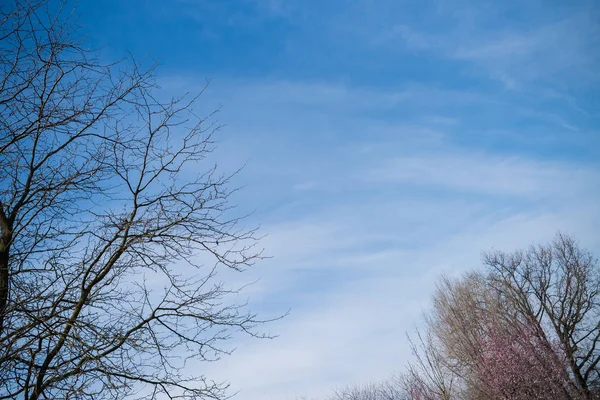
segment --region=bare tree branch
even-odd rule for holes
[[[244,306],[229,299],[238,292],[215,280],[222,267],[241,271],[261,258],[255,229],[245,229],[229,204],[231,175],[221,175],[215,165],[205,165],[214,147],[213,135],[219,128],[211,116],[200,118],[192,111],[199,94],[160,102],[153,94],[152,68],[145,70],[131,60],[109,65],[100,63],[75,37],[77,31],[65,2],[59,10],[50,10],[48,3],[17,0],[0,8],[0,155],[0,399],[118,399],[136,394],[140,398],[224,399],[227,383],[212,382],[189,367],[192,361],[213,361],[230,352],[222,345],[236,330],[258,337],[268,337],[254,330],[261,321]],[[205,266],[197,260],[200,254],[210,254],[214,264]]]

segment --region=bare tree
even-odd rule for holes
[[[591,398],[600,394],[600,269],[597,261],[589,251],[582,249],[572,237],[559,233],[550,245],[531,246],[527,251],[507,253],[497,251],[486,254],[483,259],[489,269],[492,285],[499,290],[521,315],[536,323],[540,328],[537,332],[547,342],[558,342],[560,353],[568,366],[572,390],[584,398]]]
[[[335,391],[333,395],[328,398],[331,400],[402,400],[406,398],[401,382],[398,378],[391,378],[389,380],[362,385],[350,386]]]
[[[439,347],[435,350],[442,354],[443,364],[454,376],[455,383],[451,398],[476,398],[481,395],[478,381],[476,377],[476,366],[482,352],[481,339],[485,334],[486,321],[490,314],[504,315],[497,310],[498,303],[493,298],[493,294],[488,291],[485,276],[478,273],[471,273],[459,279],[442,278],[438,284],[433,300],[433,313],[426,318],[429,335],[434,337]]]
[[[442,347],[434,335],[432,330],[427,330],[425,334],[417,330],[416,333],[416,341],[407,335],[411,348],[414,357],[414,361],[410,362],[407,367],[407,371],[403,374],[398,376],[397,380],[404,393],[407,398],[415,400],[451,400],[457,392],[458,376],[449,367],[446,356],[442,351]]]
[[[438,357],[425,357],[417,376],[423,382],[437,382],[441,365],[456,376],[451,398],[479,399],[518,398],[569,399],[592,399],[598,396],[599,325],[600,321],[599,307],[600,273],[597,262],[589,252],[580,248],[573,238],[559,234],[551,245],[532,247],[527,251],[508,253],[495,251],[484,255],[484,262],[488,269],[485,273],[471,273],[460,279],[442,279],[435,294],[433,312],[428,318],[428,334],[433,336],[435,352],[422,350],[423,355],[439,353]]]
[[[212,133],[218,128],[210,118],[197,118],[192,109],[198,96],[185,96],[164,103],[153,96],[152,70],[143,71],[134,63],[101,64],[77,37],[68,6],[52,11],[45,2],[16,1],[2,5],[0,16],[0,399],[117,399],[135,395],[139,398],[223,398],[227,384],[210,381],[190,361],[211,361],[228,352],[222,343],[237,329],[255,336],[256,317],[227,295],[237,293],[214,278],[221,267],[241,271],[259,257],[254,230],[239,228],[239,219],[231,216],[229,176],[220,174],[204,160],[213,149]],[[208,253],[214,260],[204,267],[197,256]]]

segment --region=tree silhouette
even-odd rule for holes
[[[236,292],[214,278],[222,267],[240,271],[260,257],[254,230],[241,228],[229,205],[229,176],[220,174],[205,158],[214,149],[212,136],[218,127],[211,116],[197,117],[193,109],[199,95],[188,95],[165,102],[154,96],[153,69],[143,70],[132,61],[104,65],[76,38],[77,31],[66,3],[56,11],[45,2],[17,1],[1,6],[0,23],[0,399],[120,399],[136,393],[139,398],[223,398],[228,384],[210,381],[190,361],[213,361],[228,352],[221,344],[237,329],[255,336],[256,317],[229,296]],[[213,261],[200,263],[201,254],[209,254]]]

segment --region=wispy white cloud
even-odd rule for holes
[[[442,154],[433,154],[399,157],[384,161],[380,167],[368,172],[366,179],[383,182],[402,183],[411,185],[442,188],[447,190],[477,194],[489,194],[499,196],[511,196],[543,199],[550,202],[576,191],[597,190],[600,186],[600,174],[596,171],[579,167],[575,165],[528,160],[521,157],[504,157],[493,154],[480,153],[476,154],[467,153],[457,154],[447,150]]]
[[[455,275],[478,266],[479,251],[492,247],[507,249],[528,245],[534,241],[549,239],[557,226],[589,238],[594,231],[594,224],[599,222],[598,212],[590,214],[590,209],[564,209],[547,213],[531,212],[487,217],[474,220],[437,240],[424,242],[412,249],[379,251],[371,250],[346,265],[348,275],[356,268],[370,272],[360,278],[338,282],[313,282],[324,287],[317,291],[311,290],[309,282],[296,287],[283,284],[288,293],[284,301],[295,305],[290,316],[272,327],[281,336],[274,341],[260,342],[243,342],[237,353],[215,365],[211,373],[231,380],[243,399],[265,399],[294,398],[298,393],[322,397],[336,387],[341,387],[351,382],[363,382],[384,377],[393,372],[401,370],[410,353],[403,333],[419,323],[421,311],[425,309],[436,277],[442,273]],[[305,255],[325,269],[320,253],[307,248]],[[302,238],[298,238],[288,246],[302,246]],[[333,249],[329,252],[342,258],[345,252]],[[285,269],[286,259],[279,259],[276,263]],[[581,224],[583,214],[590,219],[589,223]],[[435,229],[436,221],[429,221],[429,229]],[[282,283],[276,280],[269,283],[270,288]],[[405,225],[398,234],[411,229]],[[395,220],[396,216],[392,214],[388,217]]]
[[[457,48],[452,55],[456,58],[474,62],[488,69],[493,75],[519,82],[527,82],[553,78],[558,74],[563,82],[568,76],[572,84],[576,84],[573,78],[598,83],[598,74],[595,67],[600,58],[596,49],[600,41],[597,25],[588,19],[586,14],[579,14],[527,31],[516,31],[494,32],[483,37],[477,36]]]
[[[518,121],[499,137],[515,143],[528,134],[518,124],[521,113],[538,122],[547,120],[549,115],[535,112],[518,97],[514,103],[471,90],[451,90],[415,85],[395,90],[379,90],[316,82],[273,81],[241,82],[216,80],[211,99],[226,105],[222,117],[228,124],[217,156],[226,166],[250,158],[241,182],[247,185],[238,199],[242,208],[258,209],[249,222],[263,222],[262,231],[269,234],[261,243],[272,258],[263,261],[243,275],[223,276],[232,287],[261,279],[243,292],[266,318],[291,310],[290,315],[266,329],[281,336],[270,342],[237,337],[230,345],[239,349],[231,356],[204,368],[210,377],[229,380],[241,399],[294,399],[298,393],[321,397],[336,387],[381,378],[401,369],[410,353],[403,333],[419,323],[439,273],[456,274],[479,267],[480,252],[493,247],[509,250],[548,239],[559,229],[575,234],[593,248],[600,248],[595,232],[600,221],[600,180],[596,163],[556,157],[553,153],[500,150],[486,144],[490,138],[468,125],[477,119],[476,109],[490,119]],[[190,82],[173,80],[169,85],[191,87]],[[567,139],[558,136],[557,143],[562,146]],[[576,124],[564,116],[562,122]],[[569,135],[580,134],[565,128]]]
[[[474,66],[466,71],[471,74],[485,75],[502,82],[508,89],[532,89],[531,84],[551,80],[553,85],[567,83],[573,86],[599,83],[600,76],[596,67],[600,59],[600,31],[596,22],[598,13],[592,8],[546,18],[542,15],[526,25],[519,25],[508,19],[500,25],[502,4],[498,3],[492,8],[481,2],[477,8],[472,4],[461,11],[444,9],[443,14],[436,17],[445,23],[432,24],[428,29],[413,22],[398,23],[387,27],[374,27],[374,31],[363,34],[372,45],[380,46],[400,52],[404,50],[426,52],[441,59],[463,61]]]

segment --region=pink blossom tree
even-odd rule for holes
[[[524,399],[554,400],[575,398],[569,391],[568,378],[558,347],[548,343],[540,333],[540,329],[532,323],[516,324],[507,329],[495,320],[491,319],[488,333],[481,343],[482,352],[479,361],[475,367],[475,372],[483,390],[491,399],[506,399],[517,400]]]

